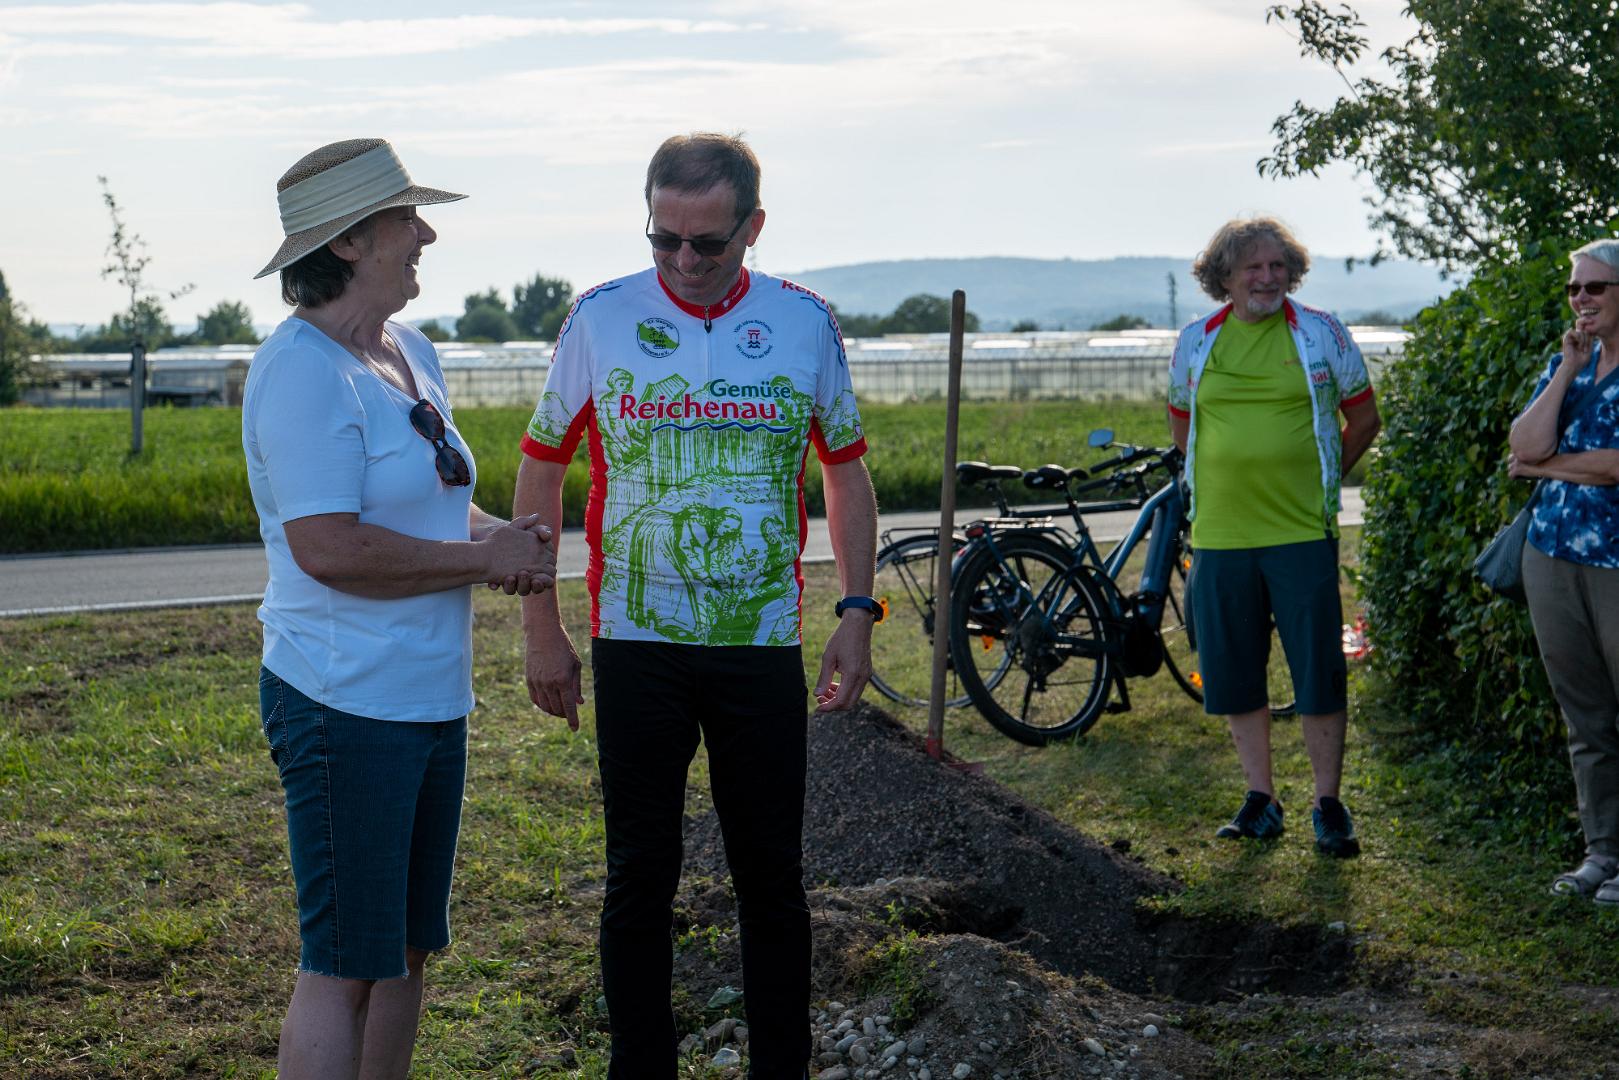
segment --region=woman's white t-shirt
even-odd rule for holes
[[[243,440],[250,486],[267,554],[270,580],[258,615],[264,627],[263,665],[308,697],[344,712],[395,721],[444,721],[465,715],[471,708],[471,589],[466,587],[396,599],[372,599],[338,591],[317,582],[299,568],[286,541],[284,522],[319,514],[357,513],[360,521],[424,540],[467,541],[473,486],[446,486],[436,471],[434,445],[414,430],[407,416],[416,402],[308,322],[289,316],[256,351],[244,391]],[[436,350],[414,327],[389,321],[385,328],[406,357],[419,390],[445,418],[447,441],[462,453],[476,481],[474,457],[454,426]]]

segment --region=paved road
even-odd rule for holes
[[[260,545],[236,545],[0,558],[0,618],[85,611],[108,611],[260,601],[266,582],[266,564]],[[582,529],[564,530],[559,568],[565,578],[582,577],[586,566]],[[1097,515],[1089,520],[1098,541],[1121,538],[1134,517],[1131,513]],[[824,519],[811,519],[804,561],[826,561],[832,557]],[[924,512],[883,515],[883,528],[937,527],[937,513]],[[1344,491],[1343,525],[1359,525],[1362,513],[1361,491],[1354,488]],[[976,516],[975,511],[963,509],[957,515],[958,525]]]

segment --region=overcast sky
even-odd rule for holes
[[[195,283],[196,290],[168,307],[182,328],[220,300],[244,300],[261,324],[284,314],[273,279],[250,281],[281,241],[273,184],[290,163],[323,142],[366,135],[390,139],[417,182],[468,193],[470,200],[426,212],[441,240],[425,252],[412,317],[460,312],[464,294],[546,273],[583,287],[648,265],[641,186],[647,157],[666,134],[705,129],[745,132],[763,161],[766,223],[757,265],[776,273],[879,259],[999,255],[1088,258],[1133,254],[1192,255],[1226,215],[1262,210],[1283,215],[1317,254],[1367,254],[1373,247],[1358,182],[1344,169],[1290,183],[1259,179],[1254,162],[1271,147],[1270,124],[1297,99],[1324,106],[1344,90],[1334,73],[1306,61],[1258,0],[1000,0],[866,0],[786,4],[736,0],[685,3],[356,0],[340,3],[0,3],[0,273],[35,317],[58,323],[101,323],[125,301],[100,272],[110,229],[95,177],[104,173],[151,256],[148,279],[161,290]],[[1409,36],[1396,0],[1357,0],[1376,50]]]

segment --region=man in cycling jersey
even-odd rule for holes
[[[1341,479],[1369,447],[1381,425],[1361,352],[1337,318],[1289,299],[1309,268],[1309,254],[1282,223],[1265,217],[1234,220],[1221,227],[1192,268],[1205,292],[1225,305],[1182,330],[1171,361],[1167,409],[1175,442],[1185,453],[1194,558],[1189,587],[1192,624],[1197,634],[1206,713],[1226,716],[1249,791],[1235,818],[1216,833],[1226,839],[1263,839],[1281,835],[1284,821],[1272,778],[1267,672],[1272,617],[1289,663],[1316,795],[1312,812],[1318,850],[1341,858],[1358,854],[1359,843],[1348,811],[1339,798],[1347,713],[1346,668],[1342,651],[1337,544]]]
[[[738,902],[751,1077],[799,1080],[807,1074],[810,935],[801,853],[806,751],[806,689],[800,643],[801,555],[807,526],[802,473],[811,446],[820,460],[829,529],[843,589],[839,624],[826,646],[815,691],[818,713],[854,706],[869,676],[876,504],[862,456],[866,448],[839,330],[826,301],[793,283],[746,269],[742,261],[764,226],[757,159],[740,138],[698,133],[666,140],[650,162],[645,187],[653,267],[582,293],[563,325],[540,401],[525,437],[514,505],[559,528],[563,477],[580,441],[588,444],[591,482],[586,521],[596,727],[605,816],[607,880],[601,923],[602,970],[612,1038],[610,1078],[674,1077],[677,1039],[670,1007],[672,904],[680,875],[686,774],[700,739],[707,747],[713,796]],[[550,597],[524,607],[527,684],[534,704],[577,729],[582,665]]]

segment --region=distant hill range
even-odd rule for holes
[[[783,274],[828,298],[843,313],[888,314],[907,296],[925,292],[948,297],[955,288],[966,289],[968,308],[979,316],[985,329],[1006,329],[1021,320],[1033,320],[1043,329],[1086,329],[1121,315],[1136,315],[1156,326],[1171,326],[1167,275],[1174,273],[1177,291],[1175,322],[1184,323],[1214,306],[1190,277],[1190,257],[1122,257],[1102,260],[1044,259],[998,257],[967,259],[924,259],[871,262]],[[1297,295],[1312,306],[1325,307],[1351,323],[1378,311],[1404,320],[1454,288],[1457,282],[1441,280],[1436,269],[1410,262],[1385,262],[1374,268],[1361,264],[1347,271],[1343,257],[1318,256]]]

